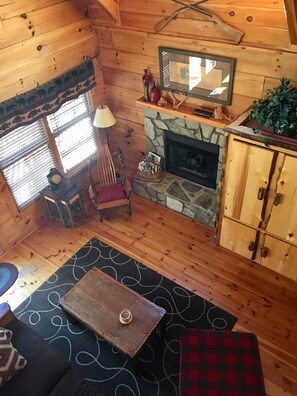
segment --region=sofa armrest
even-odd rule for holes
[[[1,305],[0,303],[0,327],[4,327],[10,323],[15,319],[15,316],[11,310],[10,306],[6,303],[2,303]]]
[[[7,382],[1,389],[2,396],[23,396],[24,394],[34,396],[48,395],[51,390],[59,381],[69,367],[69,362],[52,346],[45,341],[35,332],[21,321],[17,319],[15,319],[5,326],[13,332],[12,341],[14,346],[24,357],[27,361],[26,367],[20,371],[17,375]]]

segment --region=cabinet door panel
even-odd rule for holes
[[[283,241],[281,241],[268,235],[265,235],[263,244],[259,244],[256,261],[269,268],[285,276],[294,280],[297,280],[297,247]],[[261,257],[261,248],[267,248],[267,257]]]
[[[297,245],[297,158],[286,156],[278,179],[276,191],[274,194],[274,199],[276,199],[276,205],[272,205],[270,216],[266,230],[270,233],[285,239]]]
[[[256,239],[256,230],[250,228],[241,224],[224,217],[222,221],[220,236],[220,245],[241,255],[249,259],[252,259],[253,250],[250,250],[253,245],[252,245]]]
[[[261,188],[265,194],[268,184],[270,171],[274,153],[270,150],[238,141],[233,140],[229,148],[227,166],[226,168],[225,187],[224,215],[245,223],[254,227],[258,227],[262,219],[262,209],[264,200],[257,199]]]

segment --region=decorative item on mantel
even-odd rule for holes
[[[142,80],[144,92],[144,101],[148,102],[149,101],[150,87],[152,79],[152,77],[150,74],[148,68],[144,69],[144,73],[142,77]]]
[[[159,101],[160,97],[160,91],[158,87],[157,88],[156,84],[154,80],[153,83],[152,87],[150,91],[150,102],[155,103],[157,103]]]
[[[224,117],[222,107],[221,105],[220,105],[216,107],[213,114],[214,119],[218,120],[222,120]]]
[[[163,173],[161,162],[162,158],[156,154],[151,152],[149,152],[147,156],[144,160],[139,163],[138,167],[137,174],[140,178],[147,179],[151,179],[156,180],[161,178]]]
[[[232,117],[231,115],[227,116],[224,112],[223,106],[222,105],[218,105],[214,110],[213,117],[215,120],[223,120],[224,118],[228,120],[228,121],[232,121]]]
[[[178,109],[182,103],[183,103],[188,99],[187,95],[183,94],[184,93],[179,92],[180,97],[181,95],[180,101],[177,97],[176,99],[174,92],[169,92],[169,96],[170,96],[173,102],[172,105],[173,105],[173,109],[178,110]]]
[[[160,97],[160,98],[157,103],[157,104],[159,107],[163,107],[167,106],[167,101],[164,97]]]

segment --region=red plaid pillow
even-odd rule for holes
[[[0,330],[0,386],[4,385],[4,383],[11,379],[15,375],[22,369],[26,366],[27,362],[23,356],[14,348],[6,332]]]

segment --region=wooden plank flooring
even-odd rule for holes
[[[99,223],[97,213],[86,202],[88,217],[82,220],[77,228],[64,228],[62,224],[46,224],[29,236],[1,258],[1,262],[13,262],[19,267],[19,278],[15,284],[0,300],[9,302],[13,309],[18,305],[52,274],[60,266],[91,238],[94,236],[161,273],[238,317],[238,321],[235,327],[236,331],[250,331],[256,334],[259,340],[267,394],[268,396],[297,395],[297,284],[294,282],[228,251],[214,244],[212,230],[163,207],[156,205],[134,195],[132,201],[133,216],[129,219],[124,208],[119,208],[107,211],[104,223]]]

